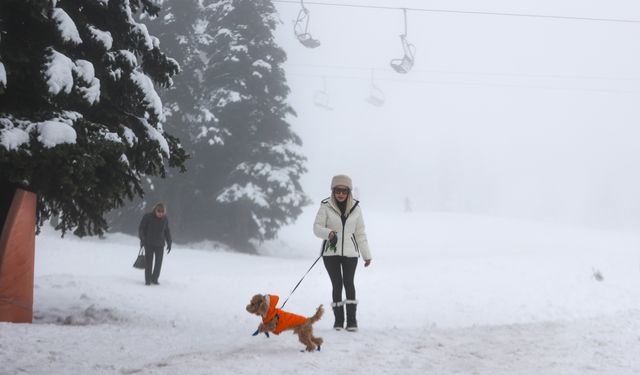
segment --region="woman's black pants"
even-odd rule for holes
[[[354,280],[355,273],[358,261],[358,257],[330,256],[323,256],[323,261],[332,283],[332,296],[333,302],[342,302],[342,290],[344,285],[346,300],[356,300],[356,294]]]

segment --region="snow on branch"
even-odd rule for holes
[[[170,151],[169,146],[167,141],[161,132],[157,129],[152,126],[144,119],[140,119],[140,120],[146,128],[147,134],[151,140],[157,141],[165,157],[170,158]]]
[[[122,140],[120,136],[115,132],[109,131],[107,128],[103,128],[99,130],[99,134],[103,137],[102,138],[108,141],[119,143],[122,143]]]
[[[94,40],[104,47],[107,50],[111,50],[113,43],[113,38],[110,32],[101,30],[92,25],[91,24],[88,28],[92,38]]]
[[[117,62],[125,64],[128,68],[132,69],[138,66],[138,62],[135,54],[128,50],[119,50],[114,53],[108,53],[109,58]]]
[[[152,80],[146,75],[140,71],[135,70],[130,75],[131,79],[138,88],[142,94],[144,102],[147,104],[147,109],[151,111],[161,121],[165,121],[165,116],[164,114],[161,100],[154,88]]]
[[[127,143],[127,144],[131,146],[138,142],[138,139],[134,132],[129,128],[123,125],[120,126],[123,128],[123,136]]]
[[[153,37],[151,37],[145,24],[134,22],[133,26],[134,30],[134,32],[137,36],[143,43],[145,47],[149,50],[151,50],[155,47]]]
[[[57,95],[63,91],[68,94],[71,93],[73,86],[73,70],[75,65],[70,58],[50,47],[47,49],[49,61],[45,65],[45,74],[46,82],[49,88],[48,90],[50,94]]]
[[[38,135],[37,139],[47,148],[51,148],[60,144],[69,143],[73,144],[76,143],[77,134],[71,126],[63,122],[50,120],[34,124]]]
[[[57,27],[60,32],[62,38],[65,42],[69,42],[73,44],[77,45],[82,43],[78,30],[75,24],[71,18],[63,9],[59,8],[54,8],[53,10],[52,17],[55,22]]]
[[[234,10],[235,10],[235,6],[232,4],[233,0],[222,0],[220,1],[215,1],[209,4],[204,8],[206,8],[212,11],[218,15],[219,19],[223,19],[225,17]]]
[[[95,70],[92,64],[86,60],[78,60],[74,63],[70,58],[63,54],[58,52],[52,48],[48,48],[48,56],[49,60],[45,65],[45,70],[44,74],[49,93],[55,96],[63,92],[69,95],[74,89],[74,85],[77,94],[87,103],[92,105],[99,101],[100,95],[100,82],[95,76]]]
[[[248,183],[242,187],[240,184],[235,184],[223,191],[216,199],[217,202],[222,203],[229,203],[236,202],[243,199],[247,199],[259,206],[265,208],[269,207],[268,198],[267,194],[258,186],[252,183]]]
[[[89,61],[83,60],[76,60],[75,65],[74,72],[77,77],[79,82],[83,83],[86,86],[77,86],[76,88],[81,96],[88,104],[92,105],[99,101],[100,97],[100,81],[95,76],[95,70],[93,65]]]
[[[248,54],[248,47],[245,45],[232,45],[230,48],[231,51],[234,52],[238,53],[239,52],[246,54]]]
[[[72,144],[76,143],[77,135],[72,125],[74,121],[82,117],[79,113],[75,112],[66,111],[51,119],[40,122],[35,122],[8,117],[2,117],[0,114],[0,145],[9,150],[17,150],[20,146],[30,143],[29,135],[33,133],[37,134],[37,140],[47,148],[51,148],[61,144]]]
[[[29,142],[29,136],[28,132],[23,129],[16,127],[10,119],[6,118],[0,117],[0,146],[1,146],[8,150],[17,150],[20,146]]]
[[[219,38],[217,37],[223,36],[227,37],[231,39],[235,39],[234,37],[234,33],[230,30],[227,28],[222,28],[218,30],[216,36],[215,34],[214,38]]]
[[[259,60],[254,61],[252,65],[254,67],[258,67],[263,68],[270,72],[271,72],[272,69],[272,65],[265,61],[261,59],[257,59]]]
[[[239,102],[242,98],[242,96],[239,92],[231,90],[221,89],[215,94],[218,98],[216,105],[219,108],[224,107],[231,103]]]

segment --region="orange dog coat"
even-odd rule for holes
[[[267,314],[263,318],[263,324],[267,324],[277,315],[279,318],[278,322],[273,333],[278,334],[287,329],[293,327],[300,325],[306,322],[307,318],[296,314],[290,313],[280,309],[276,308],[279,298],[277,295],[267,295],[266,298],[268,303],[268,307]]]

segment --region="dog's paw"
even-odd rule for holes
[[[317,351],[321,351],[321,349],[319,346],[315,349],[303,349],[299,351],[302,353],[312,353]]]
[[[260,329],[258,328],[252,335],[252,336],[256,336],[260,333]],[[268,332],[264,332],[264,333],[268,339],[270,336]]]

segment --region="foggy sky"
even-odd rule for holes
[[[303,187],[316,204],[328,194],[331,175],[341,173],[352,175],[364,207],[400,211],[407,196],[416,211],[451,211],[551,219],[580,223],[630,228],[640,224],[639,129],[638,101],[640,97],[640,24],[422,12],[408,12],[408,38],[417,48],[416,63],[409,75],[399,75],[389,67],[389,59],[402,57],[399,35],[404,30],[402,11],[330,7],[306,4],[311,13],[310,33],[323,43],[318,49],[307,49],[296,41],[291,29],[300,5],[277,3],[283,23],[277,32],[277,42],[289,54],[285,68],[292,93],[289,100],[299,115],[291,120],[294,129],[302,138],[309,171],[303,178]],[[368,1],[344,0],[349,3],[390,6],[640,20],[640,4],[632,1],[486,1],[416,1],[404,0]],[[376,84],[384,93],[387,102],[380,109],[363,101],[370,91],[372,70]],[[322,90],[324,76],[332,112],[313,105],[314,92]]]

